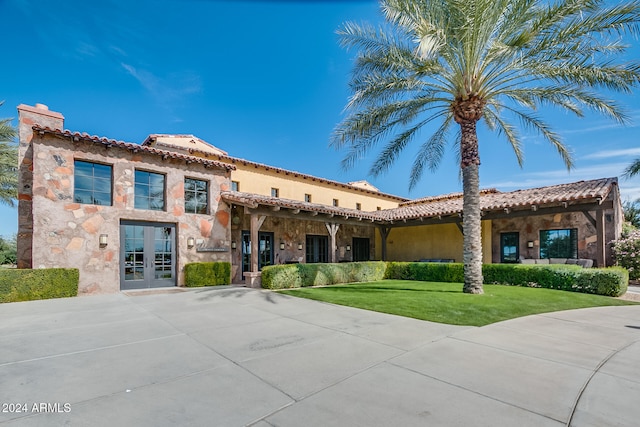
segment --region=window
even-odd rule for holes
[[[361,203],[356,203],[356,210],[361,210]]]
[[[112,205],[112,166],[84,161],[74,160],[74,200],[76,203],[100,205]]]
[[[380,205],[379,207],[378,205],[376,208],[377,211],[380,211],[381,209]]]
[[[333,205],[334,207],[338,207],[339,206],[339,202],[338,199],[333,199]]]
[[[271,188],[271,197],[277,197],[275,198],[279,197],[279,189],[277,188]]]
[[[519,232],[509,232],[507,233],[501,233],[500,237],[501,251],[501,263],[517,263],[519,260]]]
[[[165,206],[165,175],[139,170],[135,170],[135,200],[134,205],[136,209],[164,210]]]
[[[311,203],[312,200],[311,195],[312,194],[305,194],[305,199],[304,197],[305,202],[310,203]]]
[[[240,191],[239,188],[239,182],[237,181],[231,181],[231,190],[234,191]]]
[[[562,229],[558,230],[540,230],[540,258],[578,258],[577,249],[577,229]]]
[[[185,211],[188,213],[206,214],[208,209],[208,183],[205,181],[189,178],[185,178],[184,190],[185,192]]]

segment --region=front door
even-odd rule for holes
[[[121,266],[121,277],[120,286],[121,290],[175,286],[175,224],[161,224],[144,222],[122,221],[121,226],[121,254],[120,258]]]
[[[352,257],[354,262],[363,261],[369,261],[370,257],[370,243],[368,238],[360,238],[354,237],[352,243],[352,249],[353,253]]]
[[[506,233],[501,233],[501,263],[517,263],[519,260],[519,233],[515,232],[510,232]]]
[[[328,249],[329,245],[328,240],[328,236],[316,235],[306,235],[306,263],[328,263]]]
[[[260,271],[265,266],[272,265],[274,261],[273,242],[274,238],[274,234],[270,232],[258,232],[259,243],[258,246],[259,251],[258,258],[258,267]],[[242,231],[242,264],[243,272],[251,271],[251,246],[250,231]]]

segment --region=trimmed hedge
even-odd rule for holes
[[[279,289],[328,285],[343,283],[363,282],[383,280],[386,269],[386,263],[381,261],[344,263],[334,264],[292,264],[268,266],[263,268],[261,279],[263,288],[270,289]]]
[[[227,262],[201,262],[199,263],[189,263],[185,265],[185,286],[190,287],[196,287],[222,285],[229,285],[231,282],[231,263]]]
[[[538,287],[611,296],[620,296],[626,292],[628,283],[628,273],[625,269],[617,267],[607,268],[584,268],[574,265],[532,265],[510,264],[483,264],[484,284],[500,284],[504,285]],[[464,282],[463,263],[430,263],[388,262],[385,278],[393,279],[444,282]]]
[[[79,269],[51,268],[49,269],[0,269],[0,303],[24,301],[55,298],[76,297],[78,292],[79,274]]]

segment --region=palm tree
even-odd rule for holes
[[[17,168],[18,154],[17,147],[11,143],[17,134],[16,129],[11,124],[11,119],[0,119],[0,203],[14,207],[17,196],[17,183],[18,185]],[[5,102],[1,101],[0,106]]]
[[[492,130],[505,136],[522,166],[522,139],[512,120],[517,119],[525,129],[536,131],[555,148],[568,168],[573,167],[571,154],[560,138],[535,112],[538,107],[555,106],[581,116],[585,107],[623,123],[628,120],[618,105],[599,94],[598,89],[629,93],[640,81],[640,66],[637,62],[623,63],[619,58],[627,47],[619,41],[626,34],[638,34],[640,4],[636,1],[606,7],[602,0],[559,0],[552,2],[532,0],[382,0],[381,4],[386,24],[377,28],[368,24],[345,23],[338,31],[342,47],[358,49],[351,81],[352,96],[346,108],[349,114],[336,128],[331,140],[331,146],[350,150],[342,162],[347,169],[384,139],[385,144],[369,171],[374,176],[386,171],[406,146],[421,136],[428,125],[437,122],[419,148],[410,174],[410,188],[415,187],[425,167],[433,170],[438,166],[452,131],[458,129],[455,145],[459,152],[463,188],[464,292],[483,293],[478,141],[476,127],[481,119]]]
[[[637,158],[625,169],[624,176],[628,178],[630,178],[636,175],[640,174],[640,158]]]

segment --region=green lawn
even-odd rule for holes
[[[340,285],[325,287],[292,289],[279,291],[285,294],[354,307],[447,324],[481,326],[500,321],[532,314],[589,307],[623,305],[631,305],[636,303],[603,296],[538,288],[529,288],[498,285],[484,285],[485,295],[471,295],[462,293],[462,283],[425,282],[402,280],[385,280],[375,282]]]

